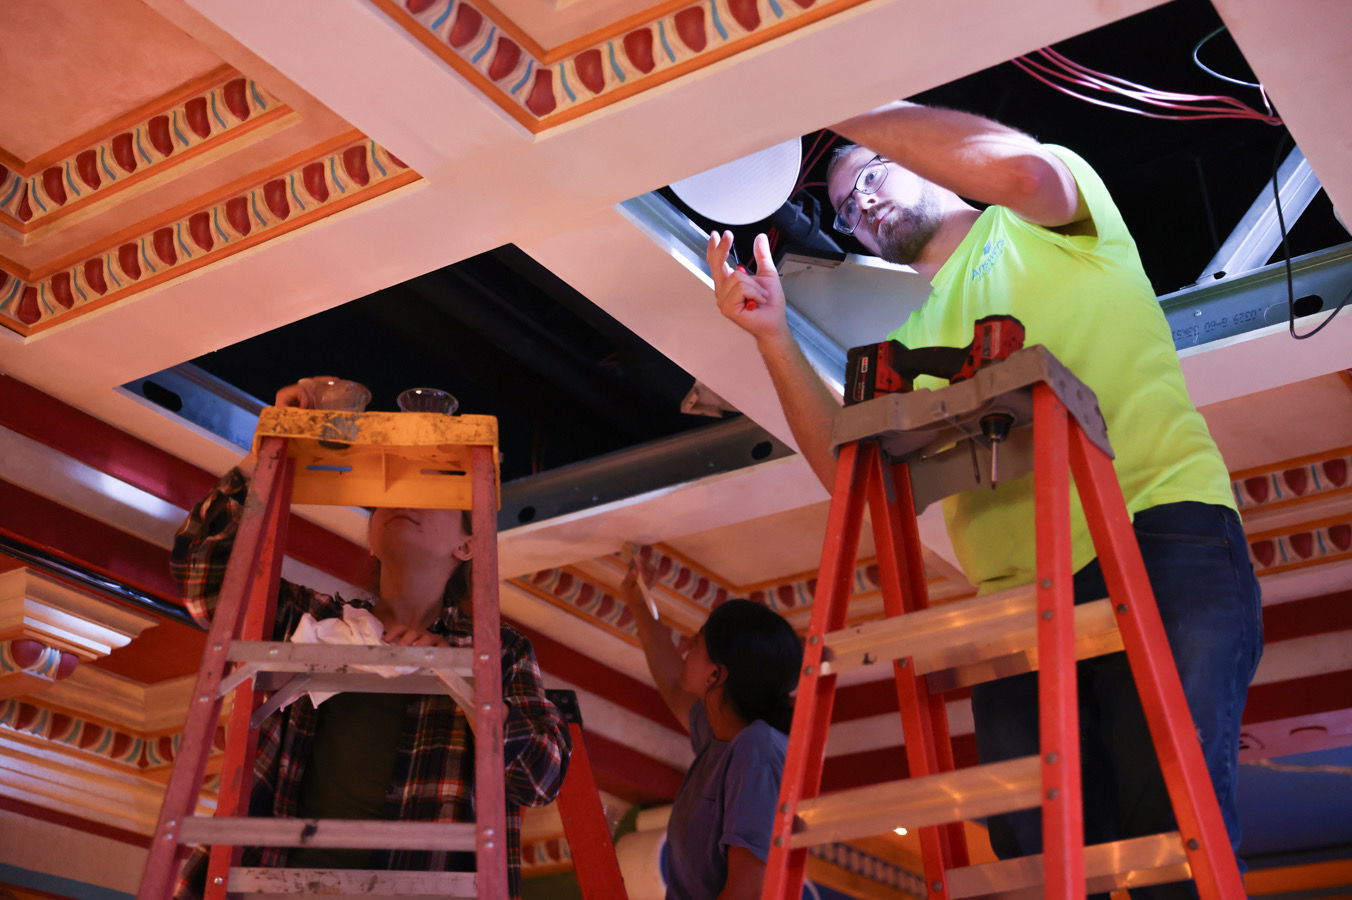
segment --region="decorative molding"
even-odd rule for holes
[[[554,48],[542,47],[486,0],[370,0],[373,4],[478,88],[486,96],[533,133],[539,133],[857,5],[865,0],[698,0],[688,3],[665,3]]]
[[[1232,473],[1231,487],[1236,503],[1250,528],[1263,529],[1247,535],[1251,562],[1259,576],[1352,558],[1352,514],[1345,501],[1352,500],[1352,446],[1337,449]],[[1316,521],[1291,522],[1303,512],[1307,517],[1324,516]]]
[[[180,731],[185,723],[190,698],[196,677],[195,673],[151,684],[145,684],[94,666],[82,666],[69,678],[54,685],[42,694],[41,705],[84,719],[105,724],[143,736],[156,736]]]
[[[182,737],[181,732],[161,735],[149,735],[97,722],[37,704],[31,698],[0,700],[0,732],[18,733],[98,760],[120,770],[148,774],[167,769],[175,759]],[[224,730],[218,727],[213,743],[213,755],[224,749]]]
[[[807,629],[816,583],[815,573],[800,574],[781,581],[738,587],[727,583],[666,547],[651,546],[641,549],[642,556],[652,562],[655,570],[653,589],[665,621],[676,630],[691,635],[711,611],[729,599],[741,596],[780,612],[799,632]],[[628,607],[613,592],[614,586],[573,566],[543,570],[510,580],[513,585],[637,646],[636,625]],[[851,623],[876,618],[882,614],[880,577],[876,561],[868,560],[856,566],[852,579],[853,600],[849,617]],[[946,590],[947,580],[926,568],[933,600],[970,593],[970,589]],[[617,581],[626,570],[619,554],[615,554],[598,561],[611,569]]]
[[[256,176],[252,183],[232,185],[211,200],[161,226],[112,240],[110,245],[30,281],[0,270],[0,323],[26,336],[86,313],[387,192],[418,179],[419,175],[371,140],[350,135],[324,149],[288,162],[275,176]]]
[[[170,744],[151,755],[147,755],[147,746],[151,741],[129,732],[98,724],[21,700],[13,699],[0,702],[0,728],[23,734],[116,764],[126,770],[143,770],[150,767],[147,760],[172,757],[173,737],[161,738]]]
[[[710,611],[730,599],[740,596],[735,586],[725,583],[709,572],[668,550],[651,546],[642,548],[641,555],[653,565],[655,572],[655,585],[705,611]],[[773,609],[782,610],[774,597],[767,596],[761,600]]]
[[[179,89],[172,104],[124,127],[116,128],[59,158],[16,170],[0,165],[0,222],[26,234],[89,203],[109,196],[151,175],[182,164],[207,149],[234,139],[289,112],[288,108],[253,80],[228,69],[216,75],[216,83],[184,97]]]
[[[0,642],[0,699],[37,692],[70,675],[78,664],[78,658],[72,654],[33,640],[22,639]]]
[[[809,847],[809,877],[816,882],[845,891],[851,887],[862,888],[869,893],[848,892],[856,896],[880,897],[878,887],[916,898],[928,897],[924,877],[887,859],[846,843],[837,842]],[[830,871],[825,871],[819,866],[811,866],[814,860],[853,876],[851,884],[832,884],[837,880]],[[867,883],[860,885],[859,879]]]
[[[0,574],[0,638],[29,638],[85,660],[98,659],[127,644],[157,622],[155,618],[126,609],[30,568],[18,568]]]
[[[73,814],[91,821],[142,834],[152,834],[162,800],[163,788],[162,782],[134,769],[109,765],[106,761],[71,747],[53,743],[33,734],[0,727],[0,794],[24,802]],[[215,788],[203,792],[199,802],[199,813],[212,814],[215,804]]]
[[[544,601],[560,608],[632,644],[637,645],[636,628],[632,613],[623,602],[603,586],[570,568],[554,568],[540,571],[510,580],[511,584]]]
[[[709,611],[732,597],[742,597],[768,606],[786,617],[812,607],[817,583],[816,571],[812,571],[765,583],[739,586],[727,585],[705,570],[669,551],[653,549],[656,560],[658,584],[670,591]],[[852,599],[858,599],[881,593],[880,574],[876,560],[864,560],[857,565],[852,575]],[[946,580],[927,566],[925,576],[933,595],[936,588]],[[857,617],[859,610],[851,608],[851,620]]]
[[[1250,557],[1257,575],[1264,575],[1352,558],[1352,513],[1335,519],[1278,529],[1248,536]]]
[[[94,667],[82,666],[69,677],[43,690],[38,697],[31,692],[22,697],[0,700],[0,732],[18,733],[111,766],[118,771],[132,771],[161,781],[175,757],[196,675],[190,675],[146,685]],[[214,756],[223,749],[223,729],[217,729]],[[230,697],[222,714],[228,712]]]
[[[1232,475],[1232,490],[1242,515],[1298,504],[1316,498],[1352,493],[1352,447],[1344,447],[1326,453],[1293,459],[1268,466],[1241,471]]]
[[[572,870],[574,865],[566,839],[562,835],[528,841],[523,839],[521,848],[522,858],[521,870],[523,877],[537,877]]]

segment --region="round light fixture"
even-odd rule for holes
[[[674,193],[701,216],[728,225],[745,225],[765,219],[781,207],[788,199],[798,178],[802,157],[801,140],[796,138],[717,167],[670,185]]]

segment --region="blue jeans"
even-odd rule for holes
[[[1226,507],[1183,501],[1151,508],[1136,515],[1133,524],[1233,847],[1237,849],[1241,835],[1236,804],[1237,757],[1241,716],[1248,686],[1262,651],[1262,624],[1259,590],[1238,516]],[[1077,666],[1086,842],[1092,844],[1169,831],[1177,826],[1124,652],[1082,661]],[[975,686],[972,697],[978,750],[982,763],[1039,754],[1036,672]],[[988,825],[993,848],[1002,859],[1041,852],[1041,813],[1035,809],[990,818]],[[1088,602],[1108,595],[1097,559],[1074,575],[1075,603]],[[1132,890],[1131,897],[1158,900],[1198,897],[1191,882]]]

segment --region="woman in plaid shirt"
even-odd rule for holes
[[[473,736],[467,716],[446,695],[338,694],[316,707],[307,696],[268,718],[260,730],[251,816],[473,821]],[[379,599],[344,599],[281,580],[273,640],[286,640],[306,613],[318,620],[341,617],[345,606],[368,610],[383,624],[385,642],[410,646],[470,646],[472,622],[460,602],[469,598],[469,516],[458,510],[376,509],[370,519],[370,546],[378,568]],[[521,896],[520,807],[546,805],[558,795],[571,749],[568,731],[555,707],[544,696],[540,672],[528,639],[505,622],[501,628],[509,882],[512,898]],[[190,613],[205,626],[216,606],[255,460],[250,454],[194,508],[176,536],[171,567]],[[278,848],[247,848],[244,865],[331,868],[473,870],[474,854],[418,851],[338,851]],[[203,895],[208,851],[196,847],[183,868],[176,895],[182,899]],[[278,391],[277,406],[314,406],[305,381]]]

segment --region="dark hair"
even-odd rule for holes
[[[736,713],[748,722],[761,719],[787,735],[792,717],[791,694],[796,687],[802,662],[802,644],[786,619],[767,607],[742,598],[726,601],[713,611],[701,629],[709,659],[727,671],[724,694]]]
[[[465,615],[470,615],[472,608],[470,598],[472,586],[472,575],[473,559],[467,559],[460,562],[451,575],[443,591],[443,606],[448,607],[458,606]],[[464,532],[467,536],[472,535],[473,524],[471,510],[462,510],[462,519]]]

